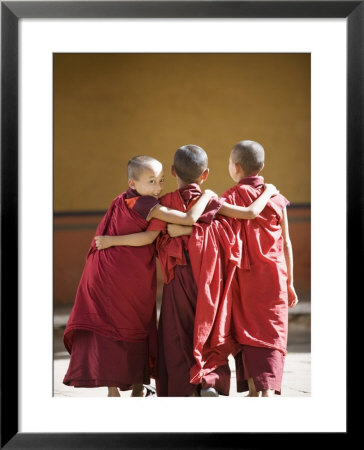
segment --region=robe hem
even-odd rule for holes
[[[270,386],[264,383],[261,384],[257,383],[256,389],[258,392],[264,389],[269,389],[274,390],[275,394],[280,395],[281,395],[281,388],[278,389],[278,388]],[[248,384],[246,380],[242,381],[237,381],[237,392],[240,393],[246,392],[250,390],[249,389]],[[255,384],[255,379],[254,382]]]
[[[76,388],[87,388],[110,387],[117,387],[123,391],[131,390],[133,384],[150,384],[150,380],[135,381],[134,383],[128,384],[123,384],[119,382],[107,380],[102,380],[96,379],[98,380],[64,380],[62,383],[68,386],[72,386]]]

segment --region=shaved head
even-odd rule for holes
[[[249,140],[244,140],[237,143],[233,148],[231,154],[231,158],[232,162],[241,166],[246,176],[259,173],[262,169],[264,165],[265,155],[264,149],[262,145],[257,142]]]
[[[173,166],[177,176],[186,183],[192,183],[196,181],[208,167],[208,158],[206,152],[200,147],[196,145],[186,145],[179,148],[176,152],[174,158]]]
[[[144,155],[140,155],[142,156],[137,156],[130,159],[127,166],[127,173],[128,179],[134,180],[138,180],[141,172],[146,169],[150,168],[153,166],[158,165],[162,166],[160,162],[154,158]]]

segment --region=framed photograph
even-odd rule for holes
[[[1,445],[10,448],[139,448],[238,447],[244,439],[245,447],[285,432],[287,438],[295,433],[340,433],[344,438],[347,434],[346,387],[346,301],[359,291],[358,281],[364,267],[353,254],[354,248],[363,251],[363,102],[364,2],[330,1],[265,1],[137,1],[89,2],[1,2],[2,87],[1,150],[2,230],[1,383]],[[110,73],[120,57],[134,80],[139,69],[144,75],[135,82],[147,84],[152,77],[146,66],[162,67],[150,84],[150,90],[166,83],[163,75],[172,71],[188,76],[177,65],[209,67],[211,57],[222,82],[234,89],[234,79],[229,76],[240,54],[246,56],[240,63],[256,67],[255,78],[266,68],[278,65],[292,71],[292,76],[284,78],[288,90],[282,94],[277,83],[281,72],[273,73],[270,88],[258,94],[298,106],[300,102],[295,80],[302,75],[284,62],[291,54],[299,65],[311,68],[309,114],[299,120],[311,122],[301,140],[311,149],[310,162],[295,161],[297,173],[286,174],[282,163],[276,165],[269,175],[276,174],[275,184],[288,190],[292,179],[301,187],[299,198],[311,200],[312,222],[311,268],[312,314],[312,394],[305,398],[275,398],[262,406],[254,399],[220,398],[218,403],[204,399],[138,399],[70,398],[54,395],[52,360],[53,302],[54,285],[58,282],[53,271],[54,256],[57,252],[53,238],[53,211],[79,208],[77,201],[69,202],[75,185],[82,193],[83,210],[95,209],[93,205],[104,205],[111,191],[92,191],[92,181],[100,171],[104,179],[112,165],[110,153],[102,153],[108,160],[104,166],[92,167],[93,153],[99,149],[90,145],[89,152],[77,154],[77,143],[82,122],[75,122],[66,102],[59,101],[69,85],[64,80],[82,74],[75,89],[82,90],[87,103],[91,90],[87,87],[87,66],[95,79],[101,74]],[[299,119],[291,121],[277,110],[274,123],[268,123],[263,113],[256,128],[268,137],[275,126],[282,130],[276,145],[286,146],[289,159],[290,133]],[[218,133],[221,110],[238,110],[239,103],[226,105],[216,92],[206,103],[217,110],[214,131],[205,139],[209,148],[225,146]],[[133,135],[143,135],[138,124],[132,130],[132,121],[123,127],[124,145],[134,149]],[[159,125],[166,148],[172,143],[173,126],[168,121]],[[112,106],[113,94],[103,88],[103,97],[110,105],[110,114],[95,119],[116,121]],[[223,184],[220,156],[216,150],[212,159],[217,179]],[[156,127],[151,116],[141,116],[145,135]],[[90,173],[89,179],[80,180],[76,168],[84,165]],[[100,137],[99,146],[113,145],[115,138]],[[172,94],[164,91],[156,100],[151,94],[150,102],[161,101]],[[192,102],[193,107],[202,124],[204,111]],[[173,65],[164,65],[164,54],[174,55]],[[195,88],[201,93],[210,81],[208,77]],[[74,247],[78,242],[65,239],[61,245]],[[180,78],[181,90],[190,101],[184,82]],[[130,104],[124,101],[125,117],[130,114]],[[64,128],[57,121],[61,113],[67,124]],[[60,228],[69,226],[60,213]],[[114,82],[111,77],[101,82],[106,87]],[[196,121],[191,119],[189,130],[196,130]],[[86,68],[76,72],[81,60]],[[335,377],[330,375],[335,357]],[[89,196],[97,197],[87,208]],[[173,156],[166,151],[164,160]],[[118,88],[123,98],[123,85]],[[68,99],[76,94],[68,91]],[[95,88],[94,96],[101,95]]]

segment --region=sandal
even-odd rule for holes
[[[145,390],[146,388],[146,393],[145,397],[152,396],[156,396],[156,390],[153,386],[149,385],[144,385]]]
[[[215,388],[211,387],[206,387],[208,388],[201,389],[201,397],[219,397],[219,393],[218,392]]]

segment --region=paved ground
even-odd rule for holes
[[[282,395],[286,397],[299,397],[311,395],[311,364],[310,341],[310,309],[308,303],[300,303],[295,309],[290,312],[289,321],[289,332],[288,347],[282,385]],[[106,397],[107,393],[107,388],[94,388],[90,389],[82,388],[74,388],[63,385],[62,381],[67,369],[69,361],[69,356],[63,347],[62,338],[64,327],[68,317],[69,312],[69,308],[59,308],[55,310],[54,323],[54,397]],[[235,373],[233,360],[231,360],[230,365],[232,372],[231,391],[230,396],[244,396],[245,394],[237,393],[235,385]],[[130,396],[130,391],[121,393],[122,396]]]

